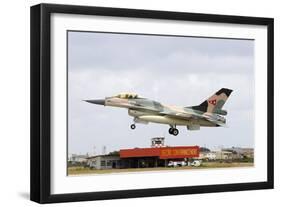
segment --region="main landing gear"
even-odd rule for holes
[[[135,124],[131,124],[130,127],[133,131],[136,127],[136,125]]]
[[[179,134],[179,130],[173,127],[170,127],[169,130],[169,134],[171,134],[175,136],[177,136]]]

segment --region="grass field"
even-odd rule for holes
[[[205,169],[220,168],[241,167],[250,167],[254,166],[254,163],[240,163],[236,162],[230,163],[210,162],[203,162],[201,166],[197,167],[186,166],[180,167],[167,167],[147,168],[138,168],[118,169],[102,169],[104,170],[91,169],[87,167],[69,167],[68,170],[68,175],[73,175],[92,174],[104,174],[113,173],[132,172],[136,172],[153,171],[178,170],[199,169]]]

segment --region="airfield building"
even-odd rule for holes
[[[88,157],[87,153],[86,155],[82,155],[72,154],[71,155],[68,159],[69,164],[74,165],[83,165],[87,163],[87,159]]]
[[[121,168],[121,161],[119,156],[103,155],[96,155],[98,156],[93,156],[88,158],[87,164],[90,168],[101,169],[108,169]]]

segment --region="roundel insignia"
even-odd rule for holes
[[[212,100],[209,100],[208,102],[213,105],[216,105],[216,99]]]

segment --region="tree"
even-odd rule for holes
[[[115,156],[119,156],[119,154],[120,156],[119,151],[112,151],[114,152],[109,152],[108,155]]]
[[[200,152],[210,152],[211,150],[205,147],[200,147]]]

